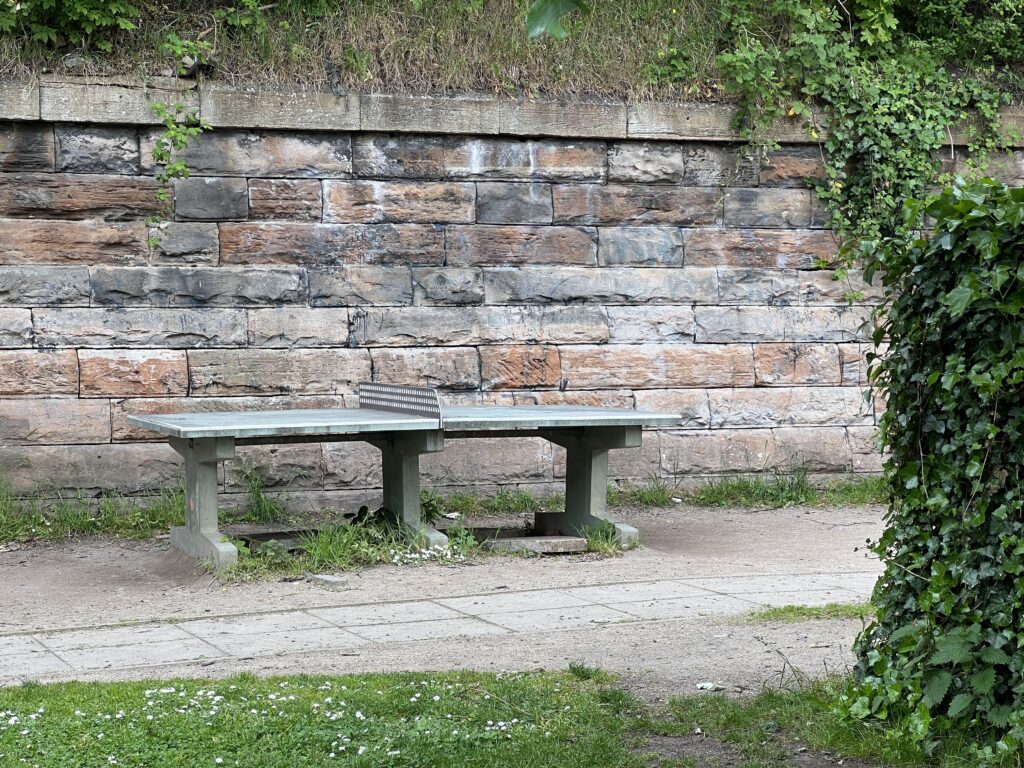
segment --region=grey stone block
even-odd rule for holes
[[[196,263],[216,263],[219,253],[219,238],[217,223],[167,222],[163,222],[158,226],[150,227],[148,233],[153,261],[191,264]]]
[[[673,227],[607,227],[598,229],[598,262],[603,266],[629,265],[638,266],[682,266],[684,258],[684,239],[682,231]]]
[[[47,306],[73,305],[89,306],[89,270],[84,267],[31,266],[27,265],[18,267],[0,267],[0,305],[13,306]]]
[[[485,224],[551,224],[553,215],[550,184],[503,182],[479,182],[477,186],[477,222]]]
[[[46,124],[34,123],[0,123],[0,171],[54,171],[54,139],[52,127]]]
[[[42,347],[114,347],[121,346],[166,348],[225,347],[244,346],[247,340],[245,310],[207,309],[69,309],[39,309],[32,312],[32,320],[37,342]],[[0,310],[0,329],[2,324],[4,310]],[[6,310],[13,312],[30,312],[27,310]]]
[[[39,91],[41,120],[86,123],[157,125],[160,121],[152,107],[153,103],[180,104],[191,112],[198,111],[199,101],[194,83],[174,78],[148,78],[146,83],[125,81],[117,78],[52,76],[43,78]]]
[[[408,267],[400,266],[350,265],[336,268],[311,268],[308,273],[310,305],[319,307],[354,306],[410,305],[413,301],[413,290],[411,273]]]
[[[520,552],[525,551],[538,554],[576,554],[586,552],[588,548],[586,539],[573,536],[530,536],[528,537],[512,537],[491,539],[485,542],[484,547],[493,551],[508,552]]]
[[[93,268],[91,276],[92,298],[97,305],[166,307],[231,306],[243,307],[298,303],[306,300],[305,276],[303,270],[286,268],[170,267],[151,267],[147,268]]]
[[[71,124],[59,124],[54,127],[56,146],[56,170],[75,173],[97,173],[138,174],[140,170],[140,160],[138,134],[136,127],[83,126]]]
[[[641,270],[625,267],[588,268],[584,267],[497,268],[484,270],[484,284],[488,304],[539,304],[546,303],[631,304],[646,303],[679,304],[687,303],[714,304],[718,301],[717,272],[712,268],[695,268],[656,270]]]
[[[248,324],[249,342],[250,346],[288,348],[325,347],[343,346],[348,342],[349,330],[348,310],[342,309],[311,309],[303,307],[280,307],[275,309],[255,310],[248,311]]]
[[[201,115],[210,125],[216,127],[251,127],[305,130],[358,130],[360,121],[359,97],[354,95],[339,95],[327,90],[280,91],[264,89],[252,90],[224,84],[204,84],[201,93]]]
[[[29,346],[33,339],[33,323],[31,309],[14,309],[0,308],[0,347],[22,347]]]
[[[845,307],[699,307],[695,308],[697,342],[767,342],[863,341],[869,338],[872,330],[870,308],[857,306]]]
[[[480,269],[449,267],[425,267],[412,270],[415,303],[425,305],[462,305],[483,304],[484,294],[482,273]]]
[[[478,354],[475,348],[421,349],[375,349],[371,351],[373,363],[373,381],[379,383],[406,384],[413,382],[420,386],[436,387],[447,390],[478,390],[481,383]]]
[[[30,80],[11,80],[0,82],[0,114],[9,119],[20,120],[38,120],[40,116],[39,86]]]
[[[244,220],[248,215],[248,191],[246,178],[191,177],[174,181],[174,206],[176,219],[182,220],[209,221]]]

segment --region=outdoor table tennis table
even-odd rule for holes
[[[410,534],[433,546],[446,544],[446,536],[420,520],[419,455],[443,451],[445,438],[512,437],[539,436],[566,449],[565,511],[538,513],[535,528],[572,535],[608,519],[606,509],[608,450],[641,446],[643,426],[679,424],[678,415],[622,409],[568,406],[443,406],[434,389],[393,385],[365,384],[359,386],[359,408],[182,413],[128,416],[130,424],[168,436],[170,446],[184,458],[186,523],[171,530],[172,544],[195,558],[211,561],[216,568],[228,567],[237,560],[237,549],[219,532],[217,506],[218,462],[234,458],[236,446],[307,442],[366,441],[382,451],[383,507]],[[637,530],[623,523],[614,523],[620,542],[627,543],[637,540]]]

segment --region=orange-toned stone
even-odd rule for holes
[[[838,244],[831,232],[814,230],[722,229],[717,228],[702,228],[689,231],[685,253],[686,266],[737,266],[742,267],[810,269],[820,261],[829,262],[836,257]]]
[[[447,264],[457,266],[487,264],[507,266],[523,264],[584,264],[595,265],[597,261],[597,231],[589,228],[538,226],[451,225],[445,228],[447,256]]]
[[[754,362],[756,381],[757,385],[830,384],[840,384],[840,356],[839,347],[834,344],[783,344],[763,343],[754,345]]]
[[[31,264],[113,264],[120,265],[145,264],[148,258],[147,228],[143,222],[118,224],[109,224],[93,221],[53,221],[37,219],[0,219],[0,264],[8,265]]]
[[[731,345],[665,345],[620,345],[563,347],[560,351],[563,378],[567,381],[569,388],[613,388],[630,387],[643,389],[660,388],[719,386],[752,386],[754,382],[753,360],[750,345],[743,344]]]
[[[564,224],[635,225],[639,224],[688,225],[713,224],[720,220],[722,208],[721,192],[716,188],[616,184],[600,185],[593,184],[573,185],[558,184],[553,187],[554,222]]]
[[[547,387],[558,386],[560,379],[560,366],[558,349],[551,346],[532,345],[528,346],[497,346],[480,348],[482,378],[484,388],[503,389],[514,389],[530,387]]]
[[[322,213],[321,181],[313,179],[250,179],[248,183],[249,207],[249,216],[253,219],[286,219],[319,221]]]
[[[186,395],[188,390],[188,369],[185,351],[153,350],[81,350],[79,354],[80,370],[80,389],[82,397],[112,396]]]
[[[475,215],[475,186],[470,183],[374,181],[370,180],[324,181],[324,220],[330,222],[353,223],[472,223]]]
[[[28,350],[0,350],[0,395],[6,396],[15,395],[72,394],[78,393],[78,360],[75,350],[46,351]]]

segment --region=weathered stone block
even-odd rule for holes
[[[111,78],[54,76],[44,79],[40,86],[40,112],[42,121],[54,122],[156,125],[161,121],[152,107],[153,103],[180,104],[191,113],[198,110],[198,97],[194,84],[175,78],[148,78],[144,85],[135,80],[124,78]]]
[[[679,343],[692,342],[694,338],[695,325],[693,309],[688,306],[661,306],[623,307],[611,306],[607,309],[610,329],[609,341],[613,343]]]
[[[242,346],[246,344],[245,310],[202,309],[198,310],[148,309],[40,309],[33,312],[36,341],[41,347],[109,347],[118,346],[172,348]]]
[[[31,345],[33,340],[33,331],[32,312],[28,309],[0,308],[0,347],[23,347]]]
[[[189,350],[190,392],[197,395],[258,394],[344,394],[352,391],[359,382],[371,380],[370,354],[364,350],[303,350],[259,349],[231,350]]]
[[[493,134],[498,132],[498,104],[496,98],[485,96],[440,97],[421,95],[388,94],[363,94],[359,97],[360,105],[360,128],[365,131],[389,131],[439,133]]]
[[[816,229],[831,229],[831,222],[832,214],[827,203],[819,198],[816,193],[811,192],[811,208],[810,227]]]
[[[856,427],[852,426],[847,428],[847,436],[851,452],[852,468],[854,472],[878,473],[882,471],[884,458],[880,448],[879,433],[876,427]]]
[[[790,387],[786,388],[717,389],[708,390],[713,428],[730,427],[757,427],[866,424],[873,424],[873,410],[870,403],[866,402],[861,389],[846,387]]]
[[[637,390],[635,394],[636,408],[640,410],[649,410],[659,412],[669,412],[679,415],[681,427],[693,429],[708,428],[711,422],[711,414],[708,391],[704,389],[666,389],[662,390]]]
[[[375,447],[363,442],[323,443],[324,483],[326,489],[345,488],[374,488],[382,485],[381,451]]]
[[[344,309],[289,308],[250,310],[248,314],[248,324],[249,344],[253,346],[290,348],[303,347],[324,347],[343,346],[347,343],[349,334],[348,311]]]
[[[538,345],[480,347],[481,371],[484,389],[519,389],[531,387],[555,387],[559,385],[561,377],[559,355],[557,347]]]
[[[663,102],[639,102],[629,106],[627,131],[630,137],[639,138],[689,140],[709,139],[734,140],[737,134],[732,126],[735,116],[736,107],[729,104],[710,103],[706,104],[696,103],[682,105]]]
[[[800,271],[785,269],[737,269],[723,267],[718,270],[721,304],[755,305],[760,304],[785,306],[791,304],[810,305],[819,304],[828,305],[848,303],[853,295],[859,294],[858,303],[876,303],[882,299],[882,286],[865,283],[860,272],[853,270],[842,280],[837,280],[833,271]]]
[[[440,265],[444,263],[444,228],[434,225],[400,224],[358,225],[286,223],[269,223],[221,224],[220,229],[221,263],[258,264],[268,263],[309,264],[372,263],[391,264]]]
[[[70,124],[58,124],[53,128],[56,144],[56,170],[73,173],[139,174],[140,170],[140,159],[138,133],[136,127],[118,126],[85,126]]]
[[[486,139],[451,137],[446,146],[446,171],[449,177],[483,179],[570,181],[603,181],[607,174],[607,150],[604,142],[588,141],[523,140],[490,138]]]
[[[8,448],[0,447],[0,469],[16,493],[49,492],[62,490],[87,493],[116,491],[127,493],[165,489],[180,482],[181,462],[177,454],[165,443],[148,445],[55,445]]]
[[[219,237],[217,223],[163,222],[157,226],[150,227],[148,234],[153,260],[158,263],[165,262],[190,264],[199,263],[216,263],[219,257]]]
[[[471,226],[450,225],[445,227],[447,263],[453,265],[495,264],[504,265],[527,264],[597,264],[597,230],[586,228],[476,225]]]
[[[835,258],[839,245],[830,232],[805,230],[796,231],[748,230],[734,230],[714,228],[701,228],[688,231],[685,259],[687,265],[700,266],[731,266],[768,269],[781,268],[811,269],[820,261],[829,262]]]
[[[310,303],[314,306],[356,306],[411,305],[413,300],[413,289],[411,273],[407,267],[395,266],[350,265],[342,267],[309,269],[308,275]]]
[[[352,312],[352,340],[355,345],[382,346],[451,346],[517,342],[580,343],[599,343],[607,340],[607,322],[602,309],[589,307],[409,307],[405,308],[356,310]]]
[[[638,266],[679,266],[683,264],[684,246],[683,234],[679,229],[672,227],[603,227],[599,229],[598,252],[599,263],[603,266],[629,265]]]
[[[490,269],[484,270],[484,285],[488,304],[502,304],[584,302],[597,304],[684,303],[716,303],[718,295],[717,274],[714,269],[700,268],[673,270],[644,270],[622,267],[608,267],[599,269],[572,267],[552,267],[554,268]]]
[[[684,144],[661,142],[614,143],[609,152],[609,181],[639,183],[676,183],[688,186],[707,187],[756,185],[758,178],[756,157],[744,152],[743,148],[721,145],[689,143]]]
[[[778,459],[781,465],[786,468],[800,468],[813,472],[849,472],[852,468],[852,453],[846,429],[839,427],[783,427],[772,430],[775,440]]]
[[[561,348],[562,377],[568,382],[569,388],[593,389],[630,387],[639,389],[718,386],[752,386],[754,382],[753,361],[750,345],[666,345],[577,346]]]
[[[773,188],[755,189],[733,188],[726,192],[724,207],[724,221],[727,226],[740,227],[770,227],[795,228],[811,226],[811,191],[804,189],[789,189]]]
[[[146,268],[96,268],[91,271],[91,286],[94,305],[176,307],[221,306],[229,307],[260,306],[306,302],[305,275],[301,269],[243,269],[220,267],[150,267]]]
[[[868,381],[867,373],[868,365],[866,355],[874,349],[871,344],[845,344],[838,345],[839,361],[841,381],[843,385],[867,385]]]
[[[158,186],[152,178],[47,173],[43,174],[0,174],[0,216],[30,216],[36,218],[100,218],[110,220],[138,218],[157,213],[161,207],[156,195]]]
[[[106,443],[110,441],[110,411],[109,400],[93,401],[70,398],[22,398],[18,399],[0,399],[0,444],[38,445],[72,443]]]
[[[483,438],[479,439],[447,440],[444,451],[421,457],[421,471],[424,484],[443,485],[477,485],[483,480],[500,483],[552,480],[552,457],[551,444],[541,438],[527,437],[516,439]]]
[[[361,177],[384,178],[438,179],[446,177],[446,138],[441,136],[395,136],[387,134],[360,134],[354,138],[352,146],[354,172]]]
[[[111,404],[112,439],[116,441],[165,439],[155,433],[130,425],[127,420],[127,415],[146,415],[167,413],[267,410],[278,410],[308,408],[336,408],[345,407],[344,397],[337,396],[286,397],[244,397],[137,398],[115,401]]]
[[[551,224],[553,215],[551,188],[549,184],[514,182],[480,182],[476,184],[477,200],[476,222],[483,224]]]
[[[554,222],[560,224],[635,225],[647,224],[668,225],[688,225],[714,224],[721,219],[722,194],[718,189],[689,187],[611,184],[605,185],[572,185],[556,184],[553,189]]]
[[[470,305],[483,303],[485,298],[482,271],[478,269],[450,267],[426,267],[412,269],[413,289],[415,303],[421,305]]]
[[[25,350],[0,351],[0,396],[27,395],[78,394],[78,362],[75,350],[47,351]]]
[[[840,362],[839,347],[833,344],[788,344],[760,343],[754,345],[755,378],[757,386],[781,386],[797,384],[827,384],[834,385],[840,383]]]
[[[474,221],[475,189],[473,183],[352,180],[352,181],[323,181],[324,207],[324,221],[346,223],[469,223]]]
[[[744,430],[708,430],[659,433],[662,471],[677,476],[734,473],[750,473],[763,472],[779,468],[779,456],[773,433],[768,429],[748,429]]]
[[[277,91],[264,88],[248,89],[226,84],[204,83],[202,90],[201,116],[213,127],[252,127],[306,130],[358,130],[360,120],[359,97],[355,95],[337,95],[329,90]]]
[[[172,159],[185,161],[193,175],[208,176],[279,177],[343,177],[352,172],[352,155],[351,140],[349,134],[258,131],[229,131],[206,132],[189,144],[185,150],[172,153]],[[159,167],[152,159],[152,149],[160,133],[153,131],[140,136],[143,173],[156,173]]]
[[[7,80],[0,83],[0,115],[4,115],[7,119],[20,120],[38,120],[40,116],[39,103],[39,89],[38,84],[29,80]]]
[[[782,186],[806,188],[809,179],[824,177],[825,171],[822,150],[816,146],[788,146],[782,149],[768,153],[760,167],[759,181],[761,186]]]
[[[290,445],[245,446],[238,448],[236,459],[224,463],[224,485],[227,492],[245,490],[248,486],[245,475],[249,472],[257,472],[265,488],[279,490],[323,489],[323,458],[320,444],[296,444]]]
[[[50,125],[38,123],[24,123],[2,122],[0,126],[0,171],[7,172],[30,171],[54,171],[54,139],[53,130]]]
[[[481,384],[478,355],[476,348],[446,348],[442,349],[381,349],[372,351],[374,383],[411,384],[450,390],[476,390]]]
[[[248,180],[249,215],[255,219],[286,219],[320,221],[322,214],[322,196],[321,181],[313,179],[253,179]]]
[[[84,267],[51,267],[25,266],[23,267],[0,267],[0,304],[10,307],[25,306],[47,306],[74,305],[89,306],[89,270]]]
[[[244,178],[197,177],[174,180],[174,208],[175,216],[178,220],[209,221],[244,220],[248,215],[248,192],[247,183]]]
[[[121,224],[107,224],[94,221],[63,221],[56,225],[53,221],[29,219],[0,219],[0,264],[16,265],[23,264],[145,264],[148,257],[148,249],[145,225],[141,223]]]
[[[865,307],[706,307],[695,307],[696,325],[696,340],[701,343],[788,341],[793,342],[826,342],[859,341],[867,339],[871,335],[870,309]]]
[[[80,393],[82,397],[98,397],[105,396],[122,397],[176,395],[185,395],[188,391],[188,367],[185,351],[97,350],[84,350],[79,350],[80,380]]]
[[[636,406],[632,391],[622,390],[575,391],[543,390],[521,392],[495,392],[485,393],[487,397],[503,398],[493,404],[508,405],[567,405],[631,409]],[[508,397],[512,398],[511,402],[507,402]]]
[[[507,134],[605,138],[626,136],[627,110],[625,104],[609,102],[589,102],[542,99],[537,100],[520,98],[512,100],[500,100],[498,104],[500,133]]]

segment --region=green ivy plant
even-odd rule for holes
[[[0,4],[0,33],[9,33],[21,30],[32,40],[42,45],[55,46],[66,44],[108,52],[113,49],[112,32],[135,29],[135,22],[140,14],[139,8],[126,0],[3,0]]]
[[[186,162],[174,154],[185,149],[191,141],[206,131],[212,130],[211,126],[199,116],[198,112],[181,103],[171,105],[161,102],[154,102],[149,105],[164,128],[153,143],[152,157],[159,169],[155,177],[160,186],[155,194],[161,205],[162,218],[170,218],[173,214],[173,193],[172,186],[175,179],[187,178],[190,174],[190,170]],[[149,225],[157,223],[158,218],[148,220]],[[151,248],[156,244],[151,241]]]
[[[880,429],[889,454],[885,472],[892,500],[886,530],[873,549],[887,565],[873,598],[878,617],[856,641],[858,682],[845,699],[846,711],[857,719],[884,718],[896,725],[890,738],[911,739],[937,751],[946,733],[969,732],[979,741],[979,762],[1024,747],[1024,189],[1010,189],[991,180],[960,181],[927,202],[907,205],[903,228],[920,233],[927,218],[933,224],[930,238],[918,234],[888,239],[878,258],[888,301],[884,321],[875,332],[876,344],[888,339],[889,353],[871,360],[871,380],[889,404]]]

